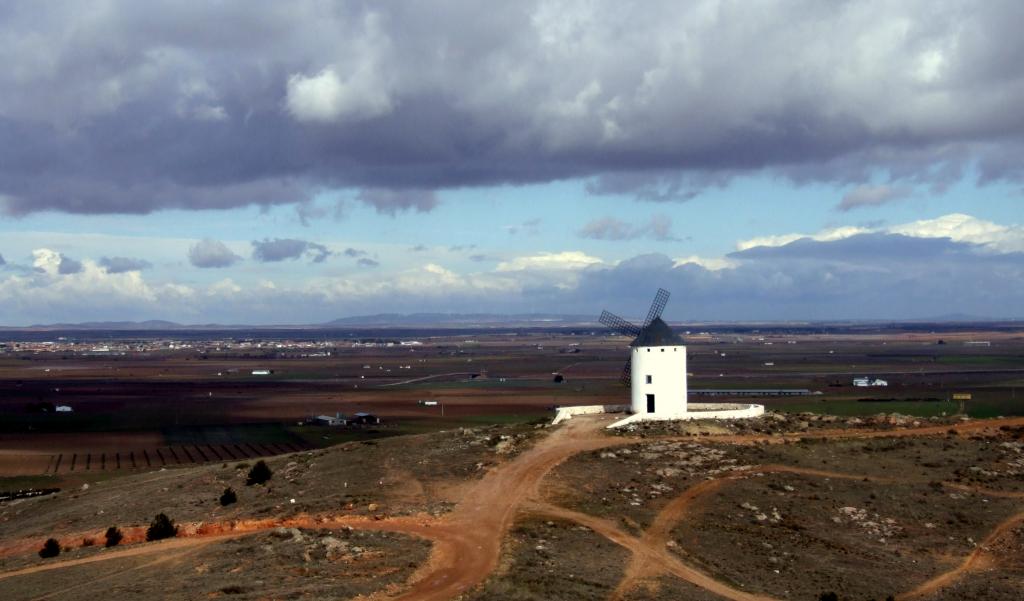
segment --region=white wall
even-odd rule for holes
[[[575,415],[582,415],[612,413],[624,412],[630,407],[626,405],[593,405],[589,406],[579,406],[559,407],[557,411],[556,416],[552,423],[554,425],[568,419]]]
[[[655,417],[664,417],[685,416],[687,409],[687,377],[686,346],[664,346],[662,347],[636,347],[632,349],[631,392],[631,409],[633,413]],[[655,412],[651,415],[647,410],[647,394],[655,394]],[[647,376],[651,376],[652,382],[647,384]]]
[[[756,417],[764,414],[765,410],[763,405],[752,404],[748,405],[742,404],[714,404],[707,403],[690,405],[687,412],[683,415],[673,416],[639,413],[634,414],[610,424],[607,428],[614,428],[645,421],[720,419],[742,419]]]

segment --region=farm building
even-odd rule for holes
[[[348,422],[353,425],[373,425],[380,424],[381,421],[379,417],[369,413],[356,413],[350,421]]]
[[[855,387],[884,387],[888,386],[888,382],[885,380],[877,378],[873,379],[866,377],[860,377],[858,378],[854,378],[852,382]]]
[[[347,420],[338,412],[335,416],[323,415],[316,416],[313,421],[318,425],[331,426],[343,426],[347,424]]]

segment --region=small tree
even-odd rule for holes
[[[248,473],[246,485],[263,484],[272,478],[272,472],[263,460],[259,460]]]
[[[123,538],[123,533],[115,526],[111,526],[106,530],[105,537],[106,540],[105,545],[107,547],[113,547],[118,545]]]
[[[41,558],[50,558],[58,556],[60,554],[61,550],[59,542],[53,538],[49,538],[45,542],[42,548],[38,553]]]
[[[147,529],[146,538],[147,541],[152,541],[175,537],[178,531],[178,527],[174,523],[165,513],[159,513]]]
[[[838,601],[838,595],[834,592],[824,592],[819,595],[819,601]]]
[[[225,489],[220,497],[219,501],[221,506],[226,506],[237,502],[237,496],[234,490],[230,487]]]

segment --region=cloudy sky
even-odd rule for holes
[[[606,307],[631,317],[642,313],[658,285],[674,293],[665,315],[674,319],[900,319],[959,314],[1024,318],[1024,9],[1020,1],[785,2],[337,2],[15,1],[0,3],[0,316],[5,326],[62,321],[168,319],[191,323],[309,323],[358,314],[419,311],[596,313]]]

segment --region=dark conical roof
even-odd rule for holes
[[[645,328],[641,332],[631,344],[631,346],[636,347],[679,346],[684,345],[684,341],[672,330],[670,326],[659,317],[657,317]]]

